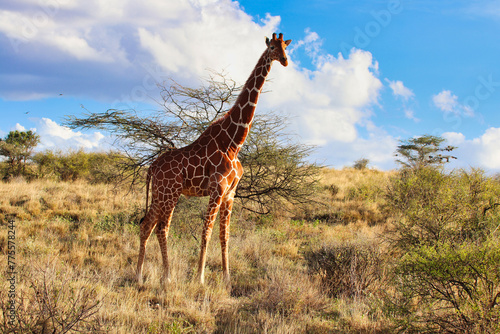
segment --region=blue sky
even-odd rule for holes
[[[110,147],[109,133],[72,131],[60,125],[65,115],[81,115],[86,111],[101,112],[114,108],[158,109],[154,101],[159,92],[155,84],[171,78],[183,84],[197,86],[210,70],[223,71],[240,83],[245,81],[265,47],[264,38],[277,31],[293,41],[288,49],[290,64],[286,69],[275,63],[256,113],[274,110],[290,117],[289,131],[296,133],[301,142],[318,146],[313,158],[320,163],[335,167],[349,166],[357,159],[368,158],[374,167],[388,170],[395,167],[393,154],[399,140],[428,133],[443,136],[449,143],[459,147],[454,167],[480,167],[490,172],[500,172],[500,10],[500,2],[491,0],[455,1],[403,0],[366,1],[345,0],[277,1],[245,0],[237,2],[226,0],[145,0],[138,3],[132,0],[109,1],[57,0],[8,0],[0,4],[0,138],[12,130],[35,129],[42,137],[41,149],[69,149],[104,150]]]

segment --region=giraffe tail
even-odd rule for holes
[[[148,211],[149,195],[149,191],[151,179],[151,168],[149,168],[147,172],[146,189],[146,201],[145,210],[145,214],[146,215]],[[138,224],[141,224],[145,218],[145,216],[139,221],[141,222]]]

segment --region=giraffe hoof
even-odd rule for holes
[[[230,292],[231,289],[231,283],[230,276],[228,275],[224,275],[224,276],[223,280],[226,287]]]
[[[136,276],[136,280],[138,285],[142,285],[143,283],[143,279],[142,274],[139,274],[139,272]]]
[[[163,285],[168,285],[172,282],[170,277],[164,278],[162,276],[160,283]]]

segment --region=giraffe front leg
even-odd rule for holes
[[[220,209],[220,240],[222,256],[222,260],[223,278],[225,283],[228,288],[230,288],[230,276],[229,269],[228,246],[229,236],[230,220],[233,204],[235,193],[233,189],[225,198],[222,203]]]
[[[200,283],[204,285],[204,276],[208,243],[210,240],[214,223],[221,204],[222,195],[210,196],[209,207],[205,217],[203,232],[202,233],[200,254],[198,266],[198,278]]]
[[[169,264],[167,248],[167,246],[168,228],[161,228],[163,229],[158,228],[156,231],[157,237],[160,247],[162,257],[163,265],[163,273],[161,279],[161,284],[163,285],[167,284],[171,282]]]
[[[167,243],[168,233],[171,221],[174,207],[173,207],[164,215],[163,215],[162,219],[156,231],[157,237],[159,244],[162,256],[163,266],[163,272],[161,280],[161,284],[167,284],[171,282],[168,256],[167,247]]]

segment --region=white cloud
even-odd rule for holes
[[[14,128],[14,131],[19,131],[23,132],[26,131],[26,128],[20,124],[18,123],[17,122]]]
[[[482,136],[478,138],[473,140],[474,144],[480,147],[478,154],[478,162],[487,168],[491,169],[500,170],[500,147],[498,144],[500,141],[500,128],[489,128]]]
[[[265,85],[265,90],[269,90],[273,93],[263,95],[260,102],[263,109],[268,108],[282,111],[291,116],[295,129],[304,140],[317,145],[325,145],[329,142],[336,141],[346,143],[353,142],[358,136],[356,127],[362,124],[364,120],[371,116],[370,106],[376,104],[382,84],[377,77],[378,64],[373,60],[371,53],[360,50],[354,50],[346,60],[339,54],[338,58],[329,55],[311,71],[299,68],[292,62],[286,69],[276,63],[270,74],[271,80]]]
[[[398,80],[396,81],[392,81],[388,79],[385,80],[389,83],[389,84],[394,96],[399,97],[401,97],[403,100],[408,101],[409,99],[414,97],[414,94],[412,90],[404,86],[403,82]]]
[[[343,143],[339,141],[332,141],[321,147],[318,147],[314,156],[319,162],[331,167],[340,168],[348,166],[352,166],[355,161],[361,158],[365,158],[369,160],[369,166],[379,169],[388,170],[397,168],[393,154],[398,144],[398,140],[381,129],[370,127],[370,133],[366,138],[358,137],[353,141],[349,143]]]
[[[304,48],[308,56],[315,62],[322,58],[320,56],[321,53],[322,41],[317,33],[308,28],[305,30],[306,36],[302,39],[294,42],[288,50],[288,55],[293,56],[296,51],[302,48]]]
[[[20,52],[21,48],[25,47],[42,46],[38,53],[43,50],[43,46],[56,49],[72,56],[79,60],[89,60],[101,62],[109,62],[117,58],[122,54],[122,50],[112,48],[99,50],[96,46],[90,46],[98,41],[92,40],[91,33],[93,29],[98,29],[98,26],[94,28],[84,25],[90,21],[75,20],[69,24],[65,21],[62,9],[58,3],[54,1],[53,6],[32,5],[21,12],[0,8],[0,31],[10,38],[11,46],[16,53]],[[115,43],[109,43],[111,47]]]
[[[60,125],[48,118],[42,118],[37,121],[37,134],[39,134],[41,138],[39,149],[63,150],[72,149],[99,150],[109,148],[105,141],[105,136],[99,132],[95,132],[90,134],[85,134]]]
[[[404,110],[405,117],[416,122],[420,122],[420,119],[415,116],[415,114],[414,110],[406,108]]]
[[[251,17],[242,11],[238,3],[227,0],[204,1],[198,0],[171,0],[167,1],[145,0],[139,3],[133,0],[93,1],[43,1],[19,0],[16,5],[0,4],[0,32],[8,36],[15,51],[35,49],[43,50],[43,46],[50,46],[52,54],[61,52],[80,60],[100,62],[120,61],[127,65],[134,61],[135,56],[145,50],[152,53],[162,65],[169,62],[163,56],[171,56],[171,53],[165,52],[165,48],[172,48],[183,53],[176,56],[174,63],[182,60],[184,64],[191,64],[195,61],[203,63],[212,52],[226,60],[236,53],[230,49],[222,51],[226,46],[235,47],[243,54],[251,48],[254,41],[249,42],[248,36],[270,34],[279,22],[279,18],[270,16],[259,25],[253,22]]]
[[[433,96],[433,102],[437,108],[438,107],[441,110],[445,112],[451,112],[449,113],[455,112],[456,109],[458,105],[458,96],[457,96],[453,94],[448,90],[444,90],[438,94]]]
[[[199,83],[199,78],[206,75],[207,68],[230,73],[232,78],[240,82],[244,81],[265,46],[263,39],[279,29],[280,17],[268,15],[257,23],[243,11],[238,2],[227,0],[144,0],[139,3],[133,0],[96,1],[47,1],[19,0],[15,4],[0,3],[0,34],[8,37],[0,40],[0,47],[18,60],[20,69],[24,63],[30,65],[32,77],[27,78],[24,71],[12,74],[9,79],[0,73],[0,82],[18,82],[14,85],[0,85],[0,94],[10,99],[22,100],[59,94],[63,88],[66,96],[73,94],[81,96],[87,94],[114,101],[123,94],[130,95],[148,74],[144,67],[155,68],[158,64],[166,73],[162,81],[171,76],[182,83]],[[32,66],[35,54],[37,66]]]
[[[456,146],[460,145],[465,142],[466,138],[465,137],[462,133],[450,132],[446,132],[441,136],[447,140],[447,144],[454,146]]]
[[[474,110],[469,106],[461,104],[458,100],[458,96],[453,94],[450,90],[443,90],[443,91],[433,96],[432,100],[435,106],[445,113],[450,113],[459,116],[463,116],[470,117],[474,116]]]
[[[413,91],[405,86],[402,81],[396,80],[397,81],[392,81],[386,78],[385,81],[388,83],[391,90],[396,99],[402,100],[404,113],[405,117],[416,122],[421,121],[415,115],[414,110],[409,106],[410,102],[413,102],[415,95]]]
[[[89,46],[88,42],[83,38],[76,36],[54,36],[47,41],[47,44],[51,44],[57,47],[61,50],[73,56],[79,60],[92,60],[104,62],[112,62],[114,58],[108,54],[102,53]]]
[[[141,46],[152,54],[157,62],[162,66],[172,72],[185,77],[198,77],[203,76],[208,68],[219,70],[224,69],[237,81],[244,81],[255,64],[265,47],[264,36],[269,36],[278,29],[280,18],[269,16],[259,24],[253,22],[251,17],[243,12],[236,3],[225,1],[214,1],[202,5],[201,11],[198,7],[189,8],[190,14],[181,21],[176,20],[176,25],[142,27],[138,29]]]
[[[456,166],[461,167],[478,167],[488,170],[486,171],[500,172],[500,147],[498,144],[500,141],[500,128],[490,127],[479,137],[471,139],[467,139],[462,133],[450,132],[445,133],[441,136],[447,140],[449,144],[458,147],[456,151],[453,151],[453,155],[456,155],[458,159],[455,163]]]

